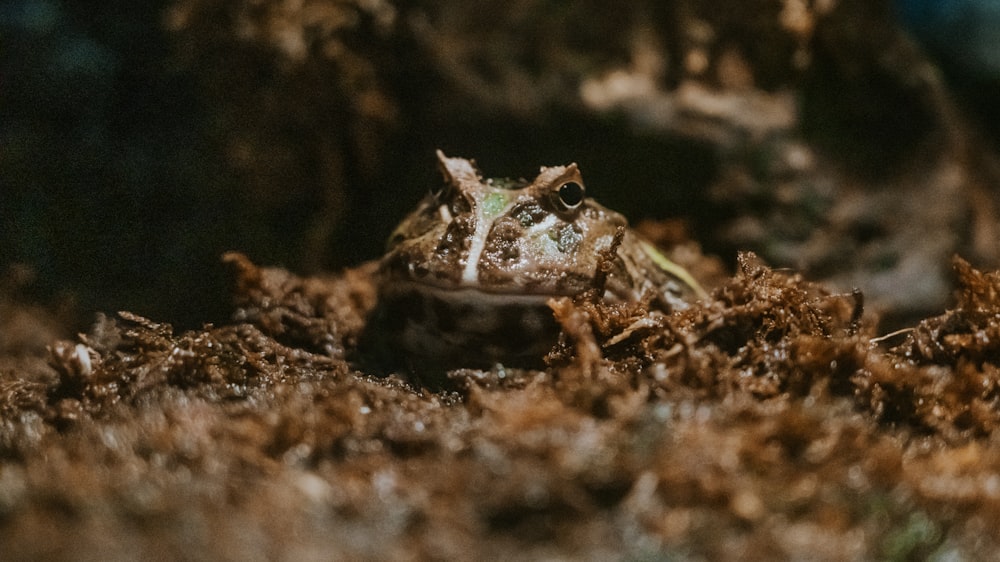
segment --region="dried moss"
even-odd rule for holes
[[[858,296],[830,293],[796,275],[769,269],[749,254],[741,259],[739,273],[687,310],[665,315],[640,305],[609,306],[586,296],[551,303],[564,332],[544,371],[453,371],[451,391],[429,392],[399,376],[373,377],[348,363],[373,295],[369,266],[327,278],[299,278],[283,270],[260,268],[233,254],[238,320],[177,334],[170,326],[126,313],[100,321],[88,335],[51,346],[48,374],[31,379],[6,370],[0,379],[0,555],[6,558],[101,556],[231,557],[267,551],[275,556],[394,557],[564,556],[590,558],[657,556],[903,559],[933,555],[985,556],[998,546],[983,526],[1000,517],[1000,452],[995,443],[994,340],[997,278],[955,261],[962,286],[955,310],[921,323],[895,348],[872,338],[874,318],[860,313]]]

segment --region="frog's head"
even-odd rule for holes
[[[381,269],[389,280],[416,282],[443,288],[474,288],[485,292],[560,295],[575,294],[587,288],[594,278],[600,253],[610,247],[618,228],[626,225],[625,218],[586,197],[583,180],[576,165],[544,167],[532,182],[500,179],[484,179],[471,160],[460,158],[448,158],[439,150],[436,155],[445,181],[430,192],[400,224],[390,238]]]

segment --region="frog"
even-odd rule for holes
[[[378,294],[373,323],[388,341],[381,352],[401,359],[415,370],[505,367],[540,368],[544,355],[553,348],[560,330],[549,304],[550,299],[576,296],[595,287],[602,260],[612,257],[602,276],[603,292],[599,297],[610,302],[650,301],[667,312],[685,309],[704,292],[689,273],[666,258],[655,246],[630,228],[625,217],[588,197],[578,165],[543,166],[533,181],[483,177],[474,160],[447,156],[439,149],[435,152],[443,181],[432,188],[392,232],[377,270]]]

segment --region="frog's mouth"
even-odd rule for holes
[[[546,307],[548,299],[574,295],[570,293],[562,293],[554,291],[538,290],[522,287],[488,290],[479,286],[439,284],[412,280],[397,280],[384,284],[380,290],[380,299],[385,298],[392,299],[407,295],[418,295],[424,298],[438,299],[460,307],[465,306],[475,308],[491,307],[496,308],[503,308],[511,306],[539,306]]]
[[[389,267],[382,267],[379,283],[380,295],[411,291],[442,295],[450,294],[452,298],[490,301],[497,300],[511,302],[529,302],[544,301],[550,298],[572,297],[594,286],[593,276],[573,275],[548,276],[549,280],[531,279],[524,274],[520,279],[510,278],[504,279],[494,275],[488,279],[477,277],[474,281],[461,278],[437,278],[433,275],[415,276],[413,272]]]

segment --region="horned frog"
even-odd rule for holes
[[[546,301],[554,297],[573,296],[593,287],[602,254],[608,255],[618,235],[612,266],[605,279],[603,298],[611,302],[634,301],[651,297],[657,306],[666,310],[686,309],[691,296],[704,294],[691,276],[657,251],[653,245],[628,228],[626,218],[588,198],[577,165],[542,167],[534,181],[483,178],[471,159],[447,157],[439,150],[436,157],[445,181],[430,192],[393,232],[379,267],[379,303],[373,317],[387,340],[386,350],[417,368],[490,367],[497,363],[512,367],[538,366],[560,332]]]

